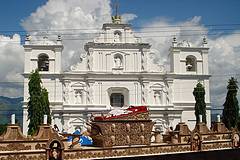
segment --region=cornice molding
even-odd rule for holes
[[[58,48],[62,50],[64,47],[63,45],[56,45],[58,44],[54,45],[48,45],[34,44],[26,44],[22,46],[26,49],[38,49],[49,50],[49,48],[55,50],[55,48]]]
[[[145,48],[148,49],[152,46],[150,44],[146,43],[99,43],[89,42],[85,44],[84,48],[87,52],[89,48],[95,48],[108,49],[106,48],[113,49],[141,49]]]
[[[208,51],[209,49],[210,48],[202,47],[175,47],[171,46],[169,50],[172,51],[178,51],[176,52],[181,51],[196,51],[200,52],[203,51]],[[203,52],[205,53],[207,52]]]

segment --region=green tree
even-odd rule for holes
[[[49,104],[48,93],[46,88],[43,88],[42,91],[42,100],[43,110],[43,114],[48,116],[47,122],[49,123],[47,124],[51,124],[51,118]]]
[[[2,135],[7,129],[7,124],[0,124],[0,135]]]
[[[227,88],[228,90],[225,102],[223,105],[224,106],[223,113],[223,122],[228,129],[234,128],[238,125],[237,124],[239,117],[239,110],[238,101],[236,95],[237,97],[237,91],[238,89],[237,82],[238,84],[237,80],[232,77],[229,79]]]
[[[29,78],[29,84],[28,82],[29,90],[29,95],[30,95],[28,103],[28,118],[30,121],[28,127],[28,134],[31,135],[35,134],[39,128],[37,127],[43,123],[43,120],[44,114],[47,114],[49,118],[50,119],[50,113],[48,97],[48,93],[45,88],[44,90],[41,85],[41,79],[38,70],[34,70],[36,71],[32,72]],[[50,123],[50,121],[49,119],[48,123]]]
[[[199,123],[200,122],[199,115],[202,115],[202,122],[206,123],[206,110],[205,95],[205,90],[202,84],[199,82],[194,89],[193,94],[195,98],[195,109],[196,123]]]

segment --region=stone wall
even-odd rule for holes
[[[204,123],[200,123],[196,125],[194,130],[190,131],[185,123],[179,123],[174,130],[165,135],[165,140],[159,141],[153,143],[145,145],[131,145],[108,147],[100,147],[74,146],[71,148],[65,137],[60,135],[47,125],[40,126],[38,133],[34,136],[24,136],[21,131],[19,126],[15,125],[9,125],[6,132],[2,135],[0,135],[0,160],[39,160],[51,159],[51,157],[58,157],[59,159],[70,160],[88,158],[107,158],[118,157],[141,156],[162,155],[176,152],[177,153],[194,152],[216,150],[223,150],[235,148],[239,148],[239,132],[235,130],[228,131],[222,123],[219,122],[214,124],[212,128],[208,129]],[[155,137],[157,137],[159,133],[154,133]]]
[[[63,152],[64,148],[63,140],[50,126],[46,125],[44,125],[40,126],[38,133],[34,136],[24,136],[21,131],[20,127],[16,125],[8,125],[6,132],[2,135],[0,137],[0,159],[3,160],[20,160],[24,159],[25,160],[42,160],[49,159],[49,156],[52,156],[53,149],[58,150],[56,151],[60,153],[60,156],[63,156]],[[57,146],[53,145],[57,144]]]

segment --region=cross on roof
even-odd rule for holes
[[[118,16],[119,4],[120,3],[116,0],[114,3],[115,12],[115,16]]]

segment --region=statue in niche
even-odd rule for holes
[[[65,83],[64,86],[63,95],[63,99],[65,103],[68,103],[69,101],[69,93],[70,91],[68,87],[68,84]]]
[[[114,59],[115,67],[118,68],[122,67],[122,60],[120,56],[115,56]]]
[[[88,55],[88,61],[87,59],[88,68],[91,72],[93,65],[93,63],[92,50],[89,50]]]
[[[179,47],[191,47],[191,45],[189,41],[185,40],[184,40],[176,45]]]
[[[75,93],[75,104],[81,104],[82,102],[82,94],[81,90],[76,90]]]
[[[161,95],[160,91],[155,91],[154,94],[155,103],[157,104],[161,104]]]
[[[121,38],[120,34],[122,33],[116,32],[114,34],[114,42],[120,42],[120,36]]]
[[[92,61],[92,56],[89,56],[88,61],[88,68],[91,72],[92,68],[92,63],[93,59]]]

